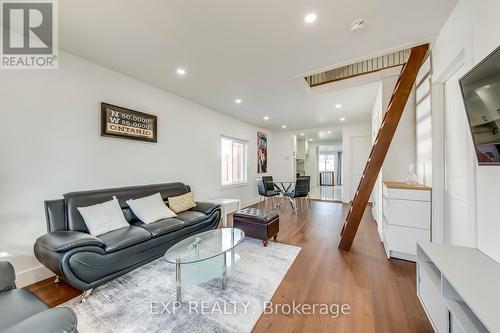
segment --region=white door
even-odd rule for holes
[[[356,193],[357,188],[362,176],[364,169],[368,159],[372,144],[372,140],[370,135],[365,136],[359,136],[351,137],[351,149],[350,153],[351,159],[351,178],[350,182],[351,186],[351,201]]]
[[[473,145],[458,80],[465,73],[464,66],[446,81],[445,86],[445,207],[445,243],[454,245],[472,247],[476,247],[476,234],[475,175],[475,161]]]

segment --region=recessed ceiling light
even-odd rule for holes
[[[343,121],[341,122],[345,121],[345,119],[343,116],[341,119],[340,117],[340,121]]]
[[[264,120],[268,120],[270,118],[268,116],[264,116]]]
[[[341,108],[342,106],[342,104],[336,104],[335,107],[337,108]]]
[[[242,100],[240,99],[235,99],[235,103],[237,104],[241,104],[242,102]]]
[[[309,13],[311,14],[306,15],[304,19],[306,23],[312,23],[317,19],[317,15],[314,13]]]
[[[284,130],[287,126],[286,125],[282,125],[282,127]]]
[[[182,76],[186,74],[186,70],[183,68],[179,68],[176,70],[177,74],[182,75]]]
[[[310,142],[314,140],[310,139],[308,141]]]
[[[331,134],[331,131],[327,131],[328,134]]]
[[[305,134],[304,133],[300,133],[300,136],[304,136]]]

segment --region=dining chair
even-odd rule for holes
[[[261,178],[264,183],[264,185],[267,191],[271,191],[276,190],[274,183],[273,178],[272,176],[262,176]]]
[[[293,191],[284,194],[289,200],[291,206],[294,211],[297,212],[297,199],[305,198],[308,196],[310,184],[310,178],[305,178],[309,176],[304,176],[304,178],[299,177],[296,182]]]
[[[299,176],[298,179],[306,179],[307,181],[307,192],[308,192],[307,196],[308,202],[310,199],[310,176]]]
[[[280,192],[274,189],[274,184],[272,181],[272,177],[268,176],[263,176],[261,179],[257,179],[258,191],[260,197],[259,200],[259,205],[258,203],[259,209],[264,198],[264,210],[267,206],[267,205],[268,200],[266,199],[272,198],[272,203],[273,209],[275,205],[274,200],[276,196],[280,195]],[[266,186],[266,184],[269,184],[269,179],[265,180],[264,177],[268,178],[271,177],[271,182],[272,188],[271,190],[269,185]]]

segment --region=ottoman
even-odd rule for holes
[[[272,238],[276,241],[279,230],[279,215],[276,211],[259,209],[257,208],[245,208],[234,213],[233,218],[233,227],[243,230],[246,236],[262,240],[264,246],[268,246],[268,240]]]

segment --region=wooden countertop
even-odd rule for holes
[[[396,189],[418,190],[432,190],[432,187],[430,186],[419,184],[412,184],[401,182],[390,182],[386,181],[388,182],[383,182],[383,183],[387,188]]]

